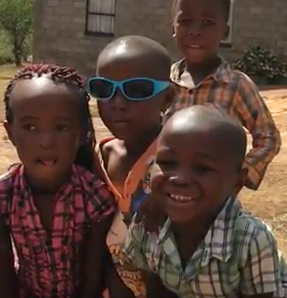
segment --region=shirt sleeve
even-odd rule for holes
[[[258,89],[251,79],[246,75],[242,73],[235,99],[235,113],[242,123],[248,130],[251,133],[253,140],[252,144],[253,148],[247,155],[245,164],[248,170],[248,176],[245,185],[246,187],[257,190],[264,176],[268,165],[279,152],[281,145],[281,139],[280,134],[268,109],[263,99],[260,95]]]
[[[133,219],[129,227],[128,234],[126,238],[125,242],[123,246],[122,251],[126,258],[132,263],[134,267],[143,270],[148,270],[148,266],[144,253],[144,248],[147,243],[144,234],[144,229],[142,225],[141,227],[141,224],[135,222],[136,215],[134,215]]]
[[[254,237],[249,246],[248,250],[247,261],[241,272],[241,282],[240,286],[241,292],[244,296],[249,296],[272,293],[278,293],[280,290],[280,265],[279,250],[278,252],[276,241],[271,233],[268,229],[260,230],[256,237]]]
[[[102,220],[106,217],[115,213],[117,206],[116,201],[112,193],[104,182],[98,179],[94,181],[93,186],[89,195],[86,199],[86,205],[87,215],[91,222],[98,222]]]

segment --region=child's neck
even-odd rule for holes
[[[185,67],[185,71],[187,71],[191,76],[193,80],[195,85],[202,81],[208,76],[215,72],[219,65],[220,65],[222,61],[220,57],[216,55],[211,58],[205,61],[201,64],[190,64],[186,61]]]
[[[160,132],[162,128],[161,123],[156,126],[151,128],[143,135],[144,134],[139,135],[137,139],[125,140],[122,143],[126,150],[129,155],[139,155],[145,152],[147,148],[151,145],[156,138]]]
[[[44,184],[42,181],[38,181],[37,179],[32,177],[27,173],[25,173],[25,177],[27,181],[28,185],[32,192],[33,196],[41,196],[43,195],[52,197],[56,195],[59,190],[67,183],[70,181],[71,177],[71,170],[70,170],[64,175],[59,179],[55,179],[52,181],[46,181]]]
[[[187,223],[172,223],[172,229],[176,238],[179,239],[192,239],[200,241],[203,240],[212,223],[213,223],[213,219],[201,219],[203,220],[194,221]]]

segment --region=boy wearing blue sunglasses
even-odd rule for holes
[[[97,99],[99,113],[102,120],[114,137],[102,140],[97,146],[96,151],[99,157],[103,175],[118,201],[119,211],[115,218],[107,238],[107,243],[113,262],[110,263],[106,272],[107,276],[106,280],[108,289],[104,294],[105,297],[146,297],[146,290],[140,272],[124,265],[125,261],[122,257],[120,248],[125,240],[129,223],[134,213],[150,191],[149,184],[149,171],[155,152],[155,142],[161,130],[161,116],[173,95],[173,89],[169,81],[171,62],[169,54],[160,44],[148,38],[139,36],[126,36],[112,42],[103,50],[98,59],[96,71],[97,75],[89,79],[87,85],[89,93]]]

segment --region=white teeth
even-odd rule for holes
[[[170,197],[175,200],[183,202],[187,201],[191,201],[193,198],[189,196],[184,196],[172,194],[170,194]]]

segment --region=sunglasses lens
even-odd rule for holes
[[[113,84],[105,80],[100,79],[90,80],[89,86],[90,92],[92,96],[99,99],[104,98],[109,98],[111,95],[113,88]]]
[[[153,95],[154,91],[154,83],[151,81],[143,79],[135,79],[137,80],[130,81],[125,83],[123,86],[124,91],[127,96],[136,100],[139,99],[144,99],[149,97]]]

